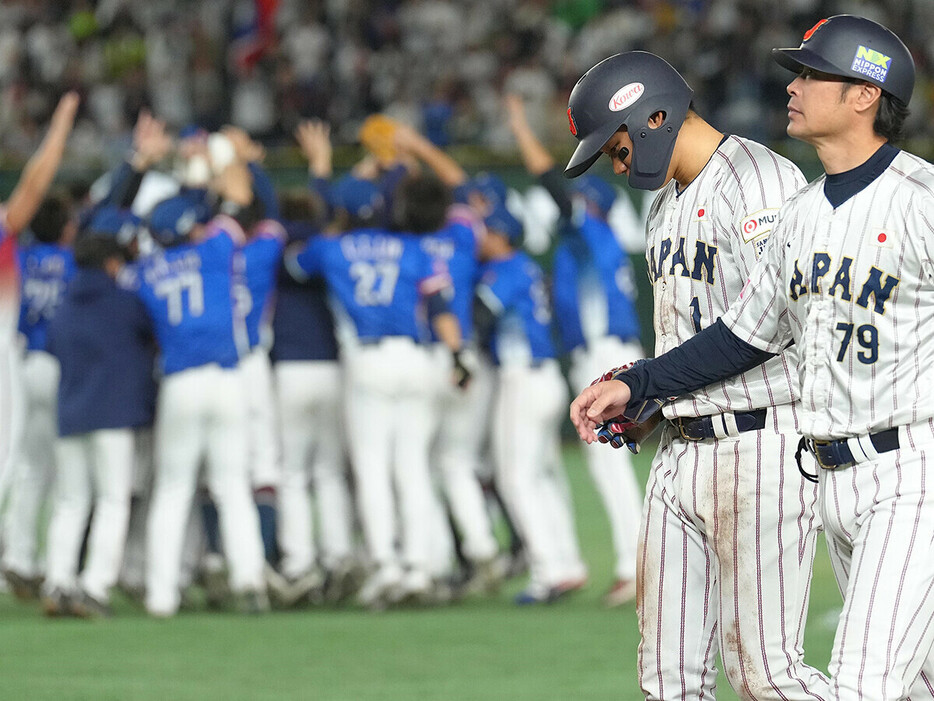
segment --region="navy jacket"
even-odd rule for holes
[[[59,436],[85,433],[101,429],[146,426],[153,422],[156,391],[154,378],[155,344],[150,321],[142,303],[134,293],[120,288],[103,270],[79,268],[48,331],[48,350],[60,360],[61,368],[58,401]]]

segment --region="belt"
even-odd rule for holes
[[[415,339],[409,336],[399,335],[394,335],[390,336],[364,337],[358,338],[357,342],[359,346],[369,346],[378,345],[385,341],[392,339],[403,339],[415,343]]]
[[[752,411],[720,414],[695,418],[680,418],[672,419],[671,423],[676,426],[682,438],[689,441],[697,441],[738,435],[740,433],[756,430],[760,430],[765,427],[768,409],[763,408]]]
[[[807,448],[813,453],[819,466],[825,469],[835,469],[851,467],[857,462],[848,443],[849,438],[829,441],[806,439]],[[876,433],[869,434],[868,438],[877,453],[884,453],[899,449],[898,428],[893,428]]]

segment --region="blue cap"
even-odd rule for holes
[[[605,180],[593,174],[583,174],[573,181],[574,190],[595,206],[606,217],[617,197],[617,190]]]
[[[517,246],[521,244],[523,233],[523,225],[506,207],[504,203],[497,203],[489,215],[485,218],[484,222],[487,228],[506,237],[512,245]]]
[[[212,217],[211,209],[202,199],[184,195],[179,195],[162,201],[154,207],[149,216],[148,227],[153,238],[163,246],[172,246],[186,239],[196,225],[208,222]]]
[[[385,199],[378,185],[372,181],[359,178],[352,175],[346,175],[333,183],[330,194],[331,206],[336,209],[343,209],[358,220],[369,221],[381,216],[385,211]]]
[[[113,237],[122,245],[128,245],[135,237],[141,220],[128,209],[123,209],[113,205],[106,205],[96,210],[82,232],[83,235],[92,235]]]
[[[507,196],[507,186],[500,176],[489,172],[481,172],[476,175],[470,180],[469,185],[471,189],[478,192],[486,198],[489,203],[505,203]]]
[[[201,137],[206,138],[208,135],[208,131],[201,126],[193,123],[189,123],[182,128],[179,133],[179,139],[186,139],[196,137]]]

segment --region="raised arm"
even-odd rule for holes
[[[396,128],[394,137],[396,147],[401,154],[408,154],[428,166],[444,184],[452,188],[457,187],[467,182],[468,178],[466,171],[451,157],[441,149],[436,146],[428,139],[407,125],[400,124]]]
[[[519,96],[512,94],[506,94],[503,99],[507,112],[509,125],[519,147],[523,162],[528,172],[536,177],[542,175],[555,167],[555,161],[535,134],[528,122],[523,102]]]
[[[6,205],[7,212],[6,225],[11,234],[16,235],[28,225],[45,195],[60,165],[68,137],[73,127],[80,98],[76,92],[72,91],[65,94],[60,100],[52,116],[49,128],[43,141],[39,148],[28,161]]]

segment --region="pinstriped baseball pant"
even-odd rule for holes
[[[878,701],[909,698],[915,701],[934,698],[932,645],[934,638],[934,485],[926,472],[934,466],[934,425],[929,421],[899,429],[900,450],[878,455],[867,440],[859,442],[870,455],[850,468],[830,471],[820,470],[820,502],[833,566],[844,600],[830,664],[832,698],[847,701],[858,699]]]
[[[826,677],[803,662],[802,640],[819,519],[815,516],[816,488],[800,476],[793,455],[797,443],[791,406],[770,408],[765,429],[729,438],[696,442],[682,440],[670,424],[664,430],[648,484],[640,539],[638,612],[642,638],[639,650],[639,677],[647,699],[715,699],[716,655],[719,650],[727,678],[741,699],[828,699]]]

